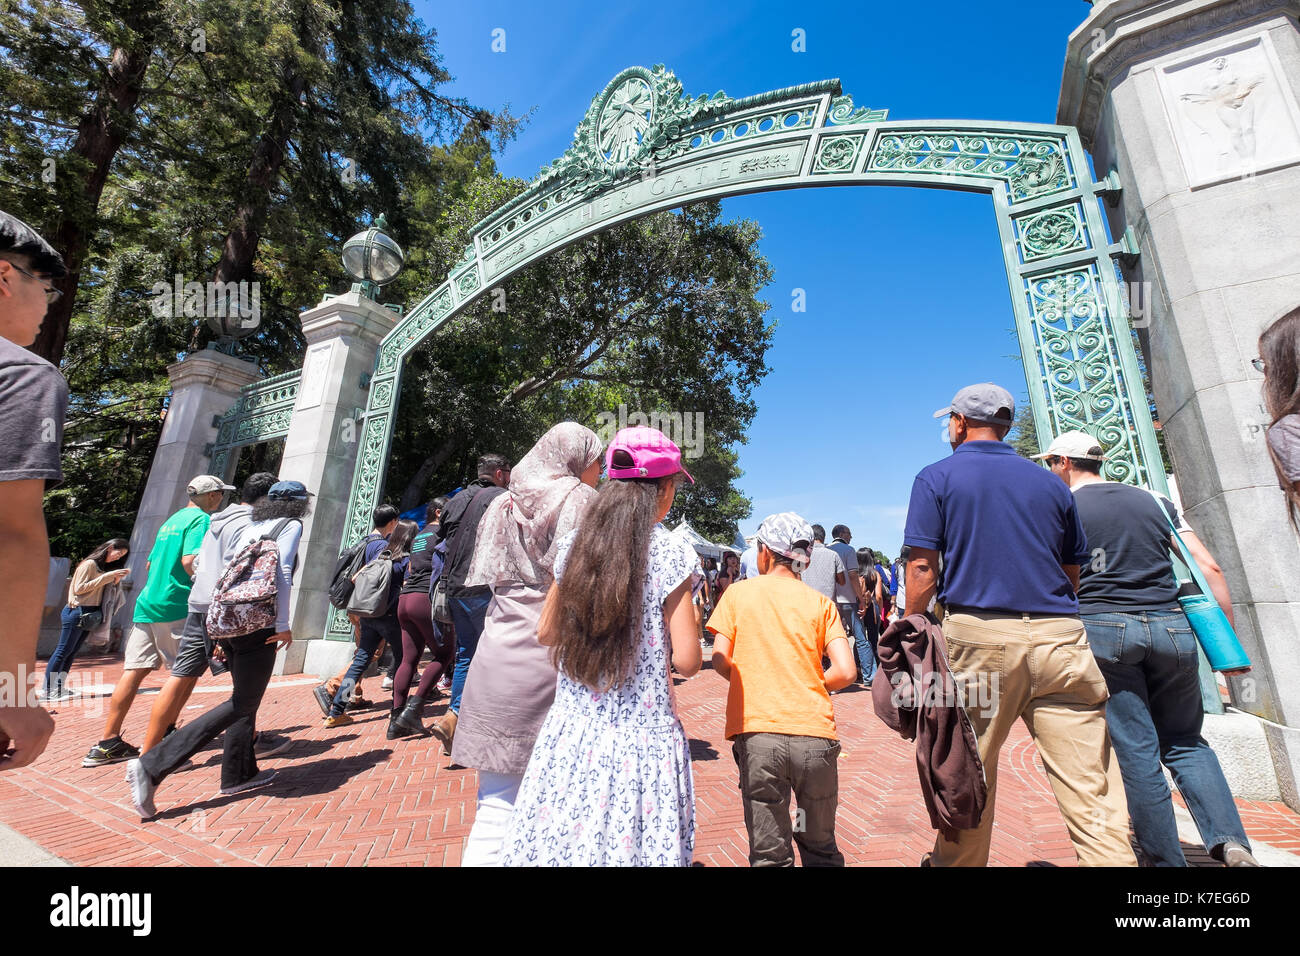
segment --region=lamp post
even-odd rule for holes
[[[341,257],[344,268],[348,275],[355,280],[351,290],[377,301],[380,288],[394,280],[404,266],[404,253],[398,244],[384,231],[387,226],[386,217],[381,213],[371,227],[353,236],[344,243]]]

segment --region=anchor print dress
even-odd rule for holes
[[[555,701],[541,729],[519,792],[503,845],[504,866],[690,866],[694,837],[694,800],[688,741],[677,714],[669,663],[671,652],[663,608],[664,599],[681,583],[703,573],[698,557],[688,543],[657,524],[652,533],[644,585],[639,641],[629,676],[622,685],[600,695],[559,672]],[[576,531],[559,541],[554,575],[560,580]]]

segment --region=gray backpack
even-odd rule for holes
[[[390,590],[393,574],[393,562],[390,550],[384,549],[373,559],[362,567],[354,579],[352,593],[347,605],[347,612],[361,618],[375,618],[385,616],[390,608]]]

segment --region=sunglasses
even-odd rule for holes
[[[1259,373],[1266,373],[1265,363],[1262,358],[1255,358],[1251,360],[1251,364]]]
[[[45,294],[47,300],[47,304],[52,304],[57,301],[63,295],[62,290],[48,286],[44,286],[45,280],[38,276],[18,266],[10,261],[10,265],[17,271],[43,285]]]

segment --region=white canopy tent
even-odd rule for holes
[[[672,532],[681,536],[689,543],[700,556],[711,557],[720,561],[723,552],[734,549],[708,541],[693,528],[689,524],[685,518]]]

